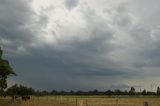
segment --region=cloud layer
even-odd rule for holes
[[[66,0],[60,1],[56,0],[50,1],[52,0],[32,0],[28,2],[27,0],[7,0],[3,1],[0,1],[0,44],[5,52],[4,58],[8,59],[16,72],[19,75],[15,78],[10,79],[10,82],[23,83],[32,86],[37,89],[43,89],[50,90],[54,89],[59,90],[83,90],[98,89],[102,90],[119,88],[122,89],[126,89],[132,86],[138,86],[140,85],[149,89],[150,84],[158,85],[160,79],[157,77],[160,75],[159,68],[160,59],[159,57],[160,49],[159,51],[160,39],[159,34],[160,30],[159,25],[158,15],[160,8],[158,7],[159,1],[143,0],[140,1],[136,0],[118,0],[120,1],[102,0],[99,2],[91,0]],[[150,8],[152,3],[155,8]],[[143,6],[139,4],[144,4]]]

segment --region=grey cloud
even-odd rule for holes
[[[125,89],[129,90],[131,86],[124,84],[120,84],[122,85],[112,85],[111,84],[110,89],[116,89],[114,90],[119,89],[120,89],[123,90],[121,89],[125,90],[127,90]]]
[[[62,45],[66,45],[66,47],[62,50],[56,47],[52,46],[44,46],[43,48],[39,48],[31,50],[30,49],[30,54],[25,57],[19,58],[17,58],[16,62],[18,66],[16,67],[20,68],[16,71],[18,72],[21,79],[31,83],[32,83],[34,78],[36,84],[34,85],[36,86],[40,86],[38,87],[43,88],[44,84],[49,82],[54,85],[49,86],[45,89],[50,89],[56,85],[55,89],[56,88],[60,88],[61,86],[65,87],[65,83],[60,81],[67,79],[70,79],[71,76],[80,77],[82,77],[80,78],[75,78],[73,82],[73,80],[68,80],[72,82],[68,82],[70,85],[70,89],[75,86],[77,82],[81,82],[83,87],[79,87],[85,89],[86,89],[85,86],[81,80],[81,78],[85,78],[99,77],[104,76],[102,77],[113,76],[123,75],[127,73],[122,72],[116,67],[112,67],[113,63],[112,62],[107,56],[107,55],[112,49],[111,44],[110,46],[109,40],[112,39],[112,32],[105,30],[102,31],[101,28],[96,27],[95,29],[94,26],[90,29],[88,29],[90,33],[86,33],[86,34],[90,34],[90,39],[86,40],[87,41],[82,41],[77,38],[76,38],[69,42],[64,42],[60,41]],[[38,81],[40,80],[42,76],[46,76],[46,80],[41,83],[41,85],[38,85]],[[101,23],[95,23],[95,27],[96,26]],[[32,78],[29,78],[24,75],[28,75]],[[23,69],[23,67],[29,67],[26,69]],[[32,73],[39,73],[38,75]],[[29,66],[30,67],[32,67],[30,70]],[[14,59],[9,59],[12,60]],[[50,79],[51,81],[48,80]]]
[[[33,12],[28,3],[24,1],[14,0],[6,0],[4,1],[0,1],[0,13],[2,14],[0,17],[0,44],[4,49],[8,50],[16,51],[18,47],[27,48],[28,54],[14,56],[10,54],[6,55],[6,59],[8,59],[13,67],[16,71],[18,75],[14,80],[18,82],[30,85],[38,89],[50,89],[48,90],[57,89],[65,89],[69,90],[73,89],[79,90],[96,88],[103,89],[112,88],[110,89],[118,88],[123,89],[128,89],[130,85],[126,83],[131,79],[145,79],[146,71],[144,68],[151,67],[158,67],[160,62],[159,55],[160,52],[159,47],[159,29],[157,29],[157,32],[153,33],[155,30],[142,24],[135,20],[132,16],[133,15],[129,10],[128,4],[120,4],[118,8],[113,9],[113,14],[108,14],[104,13],[106,17],[110,17],[110,21],[101,16],[95,9],[86,5],[76,11],[80,12],[84,22],[85,22],[85,27],[74,33],[72,33],[76,35],[70,40],[66,40],[63,38],[57,39],[56,44],[44,44],[40,46],[33,48],[28,46],[28,44],[33,43],[37,43],[37,37],[41,32],[41,28],[45,28],[48,22],[49,15],[46,13],[50,10],[43,8],[39,16]],[[80,1],[74,0],[66,0],[65,3],[66,7],[70,10],[78,6]],[[53,34],[57,33],[57,36],[60,36],[56,29],[54,29]],[[35,21],[33,16],[37,15],[38,21]],[[84,39],[80,39],[80,37],[84,37]],[[71,34],[66,32],[66,35]],[[156,39],[151,38],[154,36]]]
[[[107,77],[114,76],[114,80],[116,81],[117,77],[120,76],[128,75],[126,68],[120,67],[116,64],[110,59],[109,54],[111,52],[115,49],[114,45],[109,42],[113,39],[114,32],[108,27],[108,23],[105,22],[105,20],[98,16],[95,10],[88,7],[87,6],[87,10],[82,10],[83,17],[86,22],[86,27],[87,29],[77,35],[86,34],[83,36],[87,36],[90,38],[83,41],[76,37],[68,42],[68,41],[64,42],[63,39],[58,41],[58,47],[53,45],[48,45],[38,48],[27,48],[30,54],[14,58],[9,56],[8,57],[13,67],[15,68],[18,75],[17,81],[22,82],[26,84],[28,83],[32,85],[37,88],[41,88],[44,89],[43,85],[50,85],[45,89],[54,89],[54,84],[57,89],[62,87],[67,88],[66,82],[62,82],[67,79],[69,79],[67,83],[71,86],[67,89],[77,86],[80,87],[76,83],[78,82],[82,84],[80,88],[85,89],[88,87],[87,84],[91,83],[91,78],[93,82],[95,77]],[[24,40],[22,39],[29,41],[24,33],[25,37],[18,39]],[[85,85],[82,78],[88,80]],[[74,81],[69,78],[75,76]],[[97,84],[103,79],[99,78]],[[65,45],[63,49],[58,49]],[[104,89],[104,85],[100,84],[99,86],[103,86]],[[33,36],[29,36],[30,39]],[[27,45],[24,42],[23,45]],[[43,76],[43,82],[41,80]],[[31,31],[27,31],[27,33],[29,32]],[[31,33],[31,35],[33,34],[35,33]],[[39,80],[41,83],[40,85]],[[18,32],[20,31],[15,31]]]
[[[132,44],[132,48],[130,48],[130,46],[128,51],[132,51],[130,53],[133,57],[137,57],[134,59],[133,60],[133,65],[135,65],[135,69],[137,67],[141,68],[144,67],[151,67],[158,66],[159,64],[159,55],[158,55],[160,51],[160,49],[158,47],[160,44],[155,41],[152,37],[153,36],[152,33],[154,30],[155,29],[151,29],[145,26],[138,25],[137,27],[137,25],[131,28],[133,29],[129,31],[129,33],[132,39],[131,46]]]
[[[132,15],[128,9],[128,3],[121,3],[123,4],[119,4],[119,6],[115,8],[115,11],[114,9],[112,14],[113,20],[112,19],[113,23],[113,24],[118,25],[118,26],[121,30],[121,27],[123,30],[123,28],[127,30],[131,28],[133,26],[134,20],[132,16]]]
[[[158,57],[159,49],[156,47],[159,45],[153,38],[154,34],[151,33],[153,33],[155,29],[147,26],[144,24],[139,22],[138,23],[136,19],[132,18],[135,17],[134,14],[131,14],[130,7],[128,7],[132,4],[128,4],[123,4],[118,7],[114,15],[113,16],[114,21],[114,25],[118,26],[118,32],[119,30],[126,34],[125,36],[124,34],[125,39],[123,39],[128,41],[122,41],[124,44],[122,46],[118,45],[117,46],[115,53],[117,54],[121,52],[123,51],[125,53],[121,55],[124,57],[124,64],[128,64],[126,65],[130,67],[130,70],[135,69],[135,70],[139,70],[139,72],[142,72],[144,70],[141,68],[145,67],[155,65],[158,63]],[[121,51],[120,52],[116,52],[119,51]],[[127,54],[126,56],[124,55]],[[138,1],[137,3],[139,3]],[[120,7],[120,11],[119,9]],[[128,54],[128,58],[127,56]],[[118,64],[120,64],[119,62]],[[143,2],[144,4],[144,1]]]
[[[65,6],[70,10],[74,8],[79,4],[79,0],[65,0]]]
[[[137,15],[137,16],[140,20],[140,22],[147,26],[150,26],[155,27],[159,26],[160,22],[159,21],[160,16],[159,14],[160,10],[159,6],[160,2],[159,0],[153,0],[155,1],[151,0],[140,0],[142,1],[136,0],[132,0],[128,2],[130,2],[130,7],[132,12]]]
[[[47,22],[45,21],[47,20],[44,16],[44,15],[38,17],[42,19],[40,21],[36,21],[35,18],[37,15],[32,9],[30,5],[30,2],[17,0],[5,0],[1,1],[0,2],[0,14],[2,14],[0,17],[0,42],[1,40],[0,45],[5,48],[6,48],[10,51],[14,51],[12,53],[15,51],[19,51],[19,48],[25,49],[29,48],[31,43],[36,43],[35,40],[37,40],[37,36],[35,35],[40,32],[40,28],[42,27],[44,23],[43,21]],[[6,46],[5,42],[9,42]]]
[[[45,7],[42,8],[41,6],[40,12],[37,16],[38,20],[37,25],[38,25],[43,28],[46,28],[49,20],[48,21],[49,17],[49,13],[54,11],[55,8],[54,5],[52,5],[48,7],[43,8]]]
[[[0,17],[0,24],[1,22],[0,29],[0,38],[3,39],[7,40],[11,42],[13,42],[11,46],[11,48],[15,46],[22,45],[27,41],[31,41],[29,40],[33,39],[31,35],[32,35],[31,31],[24,27],[27,25],[28,22],[29,24],[32,18],[33,13],[29,7],[28,8],[29,4],[23,1],[11,0],[4,0],[0,2],[0,14],[3,14]],[[3,45],[2,43],[1,45]]]

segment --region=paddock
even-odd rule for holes
[[[115,97],[101,96],[33,96],[29,98],[31,99],[25,101],[25,100],[20,99],[13,101],[11,97],[1,98],[0,101],[0,106],[160,106],[160,98],[155,96],[151,97],[137,97],[123,96],[119,97],[113,96]]]

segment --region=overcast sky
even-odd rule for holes
[[[155,89],[160,83],[160,19],[160,0],[0,0],[0,45],[4,51],[4,55],[3,58],[7,59],[17,74],[16,78],[11,76],[8,82],[10,86],[16,83],[31,86],[36,89],[45,90],[91,90],[96,89],[100,90],[115,89],[115,88],[122,89],[127,89],[132,86],[136,86],[137,92],[141,88],[151,90],[150,85],[153,84]]]

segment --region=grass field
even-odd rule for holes
[[[144,103],[145,101],[149,103],[147,104],[150,106],[160,106],[160,98],[156,97],[114,97],[96,96],[46,96],[44,97],[31,97],[31,99],[27,101],[23,101],[20,99],[15,100],[13,101],[10,97],[2,98],[0,100],[0,106],[144,106]]]

